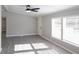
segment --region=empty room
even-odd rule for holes
[[[1,5],[0,8],[0,36],[1,34],[0,39],[1,37],[0,42],[0,54],[79,54],[79,6],[77,5]]]

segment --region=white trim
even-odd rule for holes
[[[0,7],[0,54],[2,49],[1,47],[2,45],[1,46],[2,41],[1,43],[1,38],[2,32],[1,34],[2,28],[2,24],[1,13],[1,4]]]
[[[33,34],[29,34],[17,35],[6,35],[6,37],[11,37],[22,36],[34,35],[38,35],[35,33],[31,33]]]
[[[39,35],[35,33],[31,33],[33,34],[25,34],[22,36],[34,35]]]
[[[42,35],[43,36],[39,35],[42,37],[47,40],[50,40],[48,38]]]
[[[19,36],[23,36],[21,35],[6,35],[6,37],[12,37]]]
[[[2,49],[1,47],[0,50],[0,54],[2,50]]]
[[[72,51],[69,49],[68,49],[65,47],[59,44],[54,41],[54,42],[47,38],[48,37],[42,36],[40,36],[47,40],[51,42],[64,49],[70,52],[70,53],[77,54],[77,53]]]

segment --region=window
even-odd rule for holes
[[[60,39],[61,41],[61,18],[53,18],[52,21],[52,34],[51,34],[53,38]]]
[[[63,20],[63,39],[64,41],[68,41],[76,44],[79,44],[79,17],[77,16],[73,16],[75,17],[64,17]]]
[[[71,44],[79,46],[79,16],[75,16],[71,17],[65,17],[53,18],[52,21],[52,34],[51,32],[52,37],[57,39],[62,40]]]

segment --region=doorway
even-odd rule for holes
[[[2,37],[5,36],[6,38],[6,17],[2,17]]]
[[[1,43],[2,41],[1,47],[2,45],[2,49],[1,53],[4,53],[3,50],[5,51],[5,48],[4,47],[8,48],[6,46],[7,42],[6,35],[6,17],[3,17],[2,15],[2,38]]]

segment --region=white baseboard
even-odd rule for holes
[[[47,40],[51,42],[64,49],[70,52],[70,53],[77,54],[77,53],[72,51],[61,45],[57,43],[52,41],[46,37],[44,36],[40,36]]]
[[[6,35],[6,37],[12,37],[19,36],[23,36],[21,35]]]
[[[11,37],[22,36],[34,35],[38,35],[35,33],[31,33],[33,34],[29,34],[17,35],[6,35],[6,37]]]
[[[77,54],[77,53],[72,51],[69,49],[68,49],[65,47],[55,42],[51,41],[49,42],[52,42],[58,46],[64,49],[73,54]]]
[[[48,38],[42,35],[40,35],[41,37],[47,40],[50,40]]]
[[[31,33],[33,34],[25,34],[22,36],[34,35],[39,35],[35,33]]]

